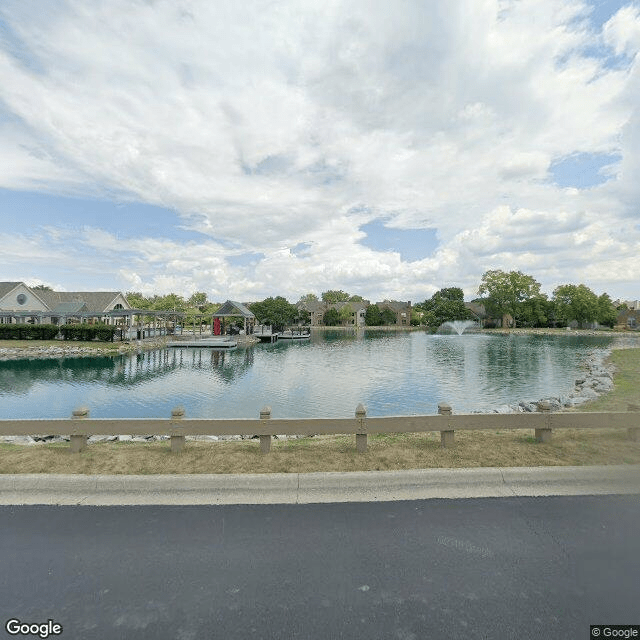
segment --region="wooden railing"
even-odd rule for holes
[[[170,418],[112,419],[108,418],[92,419],[87,408],[74,409],[71,419],[0,420],[0,435],[12,436],[39,434],[69,436],[72,452],[80,452],[86,448],[88,435],[161,435],[170,436],[171,451],[178,452],[184,448],[186,435],[244,435],[259,436],[262,453],[270,452],[272,436],[277,434],[294,435],[355,434],[357,452],[367,451],[367,434],[422,432],[440,432],[442,447],[454,445],[454,431],[484,430],[533,429],[538,442],[551,442],[553,429],[627,429],[630,440],[640,441],[640,408],[631,404],[628,412],[582,412],[552,413],[548,403],[542,401],[538,405],[539,413],[489,414],[453,414],[450,406],[445,403],[438,404],[438,415],[375,417],[367,417],[364,405],[357,405],[354,418],[325,418],[277,419],[271,418],[271,407],[263,407],[259,419],[216,419],[186,418],[182,407],[173,408]]]

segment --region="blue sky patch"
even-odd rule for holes
[[[359,242],[363,245],[378,251],[392,251],[399,252],[404,261],[417,261],[430,256],[435,250],[439,244],[436,229],[399,229],[387,227],[382,220],[375,220],[360,227],[368,236]]]
[[[628,0],[591,0],[590,5],[593,9],[589,15],[589,21],[592,27],[599,31],[606,22],[621,8],[631,3]]]
[[[255,265],[258,262],[265,257],[265,254],[258,252],[248,252],[240,254],[233,256],[227,256],[226,260],[230,265],[238,267],[243,267]]]
[[[4,51],[8,53],[21,65],[33,72],[39,74],[44,74],[44,69],[41,63],[29,48],[15,32],[7,22],[2,19],[2,15],[0,13],[0,41],[3,45]]]
[[[622,160],[620,154],[604,154],[574,153],[552,162],[549,171],[553,182],[562,188],[571,187],[581,189],[587,189],[604,183],[612,178],[603,169]]]
[[[302,242],[290,248],[290,250],[293,255],[300,256],[305,256],[309,249],[311,248],[312,244],[307,242]]]
[[[168,238],[172,240],[201,240],[208,236],[195,231],[181,228],[184,222],[174,211],[149,204],[128,202],[117,202],[52,195],[0,189],[0,216],[3,221],[3,231],[11,233],[23,233],[34,228],[53,225],[61,228],[77,229],[88,226],[102,229],[121,238],[143,237]]]

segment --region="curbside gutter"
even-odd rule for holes
[[[185,505],[208,504],[293,504],[411,500],[419,499],[573,495],[640,494],[640,465],[611,465],[613,466],[434,469],[373,472],[338,472],[294,474],[180,475],[145,476],[28,474],[0,475],[0,505]]]

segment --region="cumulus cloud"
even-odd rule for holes
[[[638,231],[633,222],[639,196],[635,181],[640,141],[637,106],[640,10],[636,3],[623,7],[597,32],[588,22],[590,4],[581,0],[454,0],[440,5],[407,0],[391,4],[360,1],[219,3],[200,0],[117,0],[107,3],[71,1],[44,6],[34,0],[8,0],[0,9],[9,36],[0,47],[0,184],[3,188],[115,197],[177,210],[185,226],[210,237],[199,242],[153,237],[126,238],[96,228],[73,231],[62,239],[74,247],[62,260],[80,260],[87,256],[118,285],[148,292],[206,290],[211,297],[258,298],[279,292],[289,296],[336,287],[371,296],[423,299],[441,286],[461,284],[470,295],[485,268],[521,268],[549,285],[588,276],[617,295],[635,296],[627,270]],[[362,245],[362,226],[376,218],[397,229],[437,229],[440,247],[422,260],[407,262],[395,251],[375,251]],[[553,162],[575,153],[620,155],[605,184],[582,190],[554,186],[548,173]],[[608,48],[624,60],[612,66],[606,54],[593,55],[594,47]],[[259,254],[254,264],[236,264],[232,257],[249,252]],[[18,264],[23,253],[4,244],[7,263]],[[42,230],[25,230],[23,242],[36,242]]]

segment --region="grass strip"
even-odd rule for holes
[[[169,443],[94,443],[80,454],[72,454],[68,445],[60,444],[25,446],[0,444],[0,473],[133,474],[297,473],[327,471],[360,471],[432,468],[544,466],[627,464],[640,464],[640,443],[628,441],[626,430],[595,430],[557,430],[550,444],[537,443],[530,432],[519,430],[485,431],[461,431],[457,433],[455,445],[450,448],[441,448],[439,433],[415,434],[387,434],[370,436],[368,451],[361,455],[355,451],[355,436],[320,436],[291,440],[275,441],[269,454],[261,454],[258,440],[216,442],[188,441],[182,453],[171,454]]]
[[[581,406],[578,411],[608,412],[627,411],[629,404],[640,405],[640,349],[636,348],[629,349],[620,349],[612,351],[609,359],[614,365],[616,369],[614,376],[614,388],[609,392],[592,401]]]

